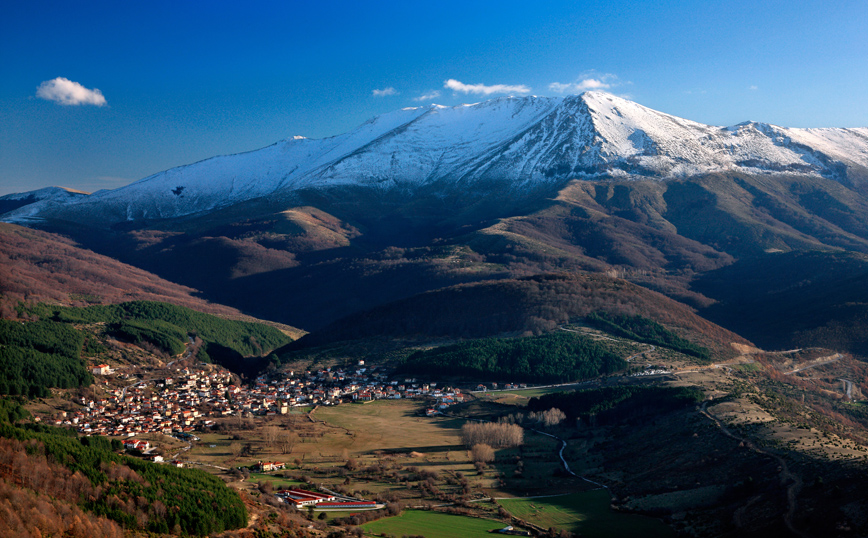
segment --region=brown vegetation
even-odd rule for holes
[[[101,494],[81,472],[73,472],[61,465],[52,462],[38,452],[40,445],[34,441],[24,442],[0,437],[0,536],[12,536],[37,537],[54,535],[76,537],[120,537],[124,534],[115,522],[83,512],[76,504],[82,499],[96,498]],[[122,476],[114,465],[109,471],[115,479],[138,478],[128,474]],[[139,512],[134,504],[132,508],[135,513]]]
[[[485,445],[495,448],[507,448],[520,446],[523,442],[524,434],[524,430],[519,426],[514,424],[498,423],[466,423],[461,430],[461,437],[462,441],[466,446],[471,447],[478,445]]]
[[[44,495],[39,495],[31,490],[16,487],[4,479],[0,479],[0,536],[23,538],[41,538],[45,536],[61,536],[69,538],[120,538],[124,536],[123,530],[115,522],[83,512],[79,507],[74,504]]]
[[[731,342],[747,343],[744,339],[696,315],[686,306],[662,295],[623,280],[602,275],[582,274],[558,274],[460,285],[422,294],[343,319],[320,331],[312,333],[289,346],[296,348],[343,340],[362,338],[372,334],[404,337],[418,335],[441,336],[481,337],[510,332],[540,333],[553,330],[559,325],[600,310],[615,314],[640,315],[684,332],[685,336],[724,354],[732,354]]]
[[[486,444],[477,444],[472,446],[470,453],[471,453],[471,461],[479,463],[488,463],[494,461],[495,455],[493,448]]]
[[[19,301],[47,302],[78,306],[96,303],[108,304],[134,300],[149,300],[166,302],[217,315],[240,316],[240,312],[232,308],[207,302],[195,296],[197,290],[172,283],[150,273],[80,247],[73,241],[58,235],[0,222],[0,317],[15,317],[15,307]]]
[[[542,424],[546,427],[552,427],[558,425],[566,419],[566,416],[564,412],[557,408],[553,408],[540,412],[530,412],[528,415],[528,419]]]

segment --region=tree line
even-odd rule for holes
[[[500,423],[484,423],[468,422],[462,426],[461,433],[461,439],[463,444],[469,448],[479,445],[486,445],[493,448],[508,448],[520,446],[523,442],[524,431],[522,427],[516,424]]]
[[[590,313],[586,318],[586,322],[608,332],[637,341],[665,347],[698,358],[703,361],[711,361],[711,352],[706,348],[693,343],[686,339],[679,336],[653,320],[637,315],[612,314],[604,311]]]
[[[627,421],[649,415],[672,411],[701,402],[704,398],[704,393],[697,387],[621,386],[546,394],[529,400],[527,406],[530,411],[541,412],[555,408],[559,409],[569,418],[573,420],[577,419],[593,424],[601,425]]]

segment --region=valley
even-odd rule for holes
[[[101,375],[86,397],[71,398],[76,391],[59,392],[26,406],[42,424],[66,422],[84,435],[147,441],[143,456],[218,475],[240,494],[260,531],[312,527],[326,533],[339,528],[388,533],[395,513],[403,512],[394,529],[437,529],[442,525],[420,514],[448,513],[493,529],[511,524],[532,533],[556,532],[608,537],[614,528],[651,535],[747,535],[790,530],[797,535],[813,535],[845,518],[853,526],[861,519],[852,500],[861,498],[851,477],[868,474],[868,449],[860,414],[835,415],[848,406],[861,406],[860,381],[848,389],[857,399],[851,404],[841,377],[861,378],[862,362],[821,349],[771,353],[739,344],[728,359],[709,361],[581,323],[561,327],[561,331],[605,345],[624,360],[621,371],[573,383],[535,385],[453,373],[430,376],[396,372],[402,360],[372,361],[373,355],[350,357],[327,346],[317,353],[289,351],[281,366],[247,382],[218,365],[201,364],[189,349],[177,357],[112,363],[113,373]],[[477,421],[522,425],[525,439],[519,447],[494,449],[494,461],[476,464],[462,438],[463,425]],[[333,492],[386,505],[385,514],[294,509],[273,496],[286,487]],[[663,391],[645,402],[607,404],[591,414],[572,415],[564,399],[575,391],[593,404],[621,391]],[[699,389],[697,402],[665,405],[667,390]],[[547,425],[533,413],[552,404],[566,411],[566,417]],[[464,536],[464,522],[438,530],[438,536]],[[257,471],[258,462],[278,462],[279,470]],[[847,512],[834,508],[839,498],[850,498]],[[115,427],[100,426],[113,416],[118,421]],[[414,343],[410,347],[423,350],[432,344]]]
[[[55,512],[72,512],[95,536],[210,535],[226,537],[469,536],[507,527],[533,536],[861,536],[868,531],[868,341],[865,337],[868,270],[868,146],[864,129],[791,129],[753,122],[718,128],[671,116],[601,91],[563,98],[507,97],[459,107],[412,107],[379,116],[350,132],[322,140],[292,138],[253,152],[219,157],[162,172],[121,188],[87,195],[54,187],[0,198],[0,423],[0,485],[21,498],[2,505],[6,533],[87,535],[53,520],[28,527],[37,496],[51,497]],[[173,479],[206,500],[166,491]],[[62,488],[24,471],[38,463]]]

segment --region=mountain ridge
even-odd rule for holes
[[[25,224],[35,219],[55,218],[90,224],[169,219],[200,214],[257,199],[277,197],[295,201],[303,190],[327,191],[339,187],[363,187],[377,192],[406,191],[410,196],[421,188],[443,197],[455,191],[476,192],[479,197],[506,190],[514,196],[528,196],[541,189],[547,191],[570,180],[681,179],[709,173],[738,171],[770,175],[783,173],[832,178],[844,184],[856,184],[868,179],[868,128],[791,129],[750,121],[729,127],[710,126],[660,112],[605,92],[587,92],[565,97],[504,97],[467,105],[405,108],[373,118],[352,131],[320,140],[294,136],[261,149],[233,155],[219,156],[160,172],[121,188],[73,198],[26,193],[9,196],[19,200],[31,196],[35,203],[10,209],[1,220]]]

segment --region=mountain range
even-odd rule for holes
[[[550,273],[600,273],[658,292],[761,345],[784,346],[820,335],[860,353],[868,344],[855,336],[865,323],[859,305],[868,292],[862,277],[868,274],[868,129],[795,129],[748,121],[731,127],[711,126],[672,116],[604,92],[590,92],[570,97],[506,97],[469,105],[407,108],[376,117],[348,133],[320,140],[292,137],[254,152],[218,157],[161,172],[121,188],[86,194],[58,187],[0,197],[1,220],[68,235],[81,246],[199,290],[202,297],[240,309],[249,314],[315,331],[353,315],[422,294],[477,282],[519,279]],[[855,282],[847,293],[825,294],[824,267],[836,266],[836,282]],[[765,305],[764,318],[746,325],[743,299]],[[807,318],[791,307],[801,291],[811,298],[811,311],[824,314]],[[557,315],[534,314],[534,331],[551,325],[569,308]],[[752,277],[770,266],[777,267],[773,280]],[[789,293],[786,312],[775,308],[776,298]]]
[[[124,365],[161,361],[148,348],[125,355],[142,333],[150,345],[168,334],[180,350],[191,330],[169,324],[170,303],[236,320],[265,321],[288,336],[264,348],[255,334],[244,342],[263,356],[246,357],[214,341],[198,359],[214,361],[250,378],[282,369],[314,373],[364,364],[449,383],[581,381],[580,390],[541,397],[559,409],[608,409],[564,426],[560,460],[607,486],[604,504],[661,518],[684,536],[863,536],[868,528],[868,500],[864,494],[868,374],[868,129],[793,129],[752,122],[726,127],[709,126],[665,114],[603,92],[561,98],[506,98],[455,107],[410,108],[380,116],[345,134],[317,141],[294,137],[254,152],[218,157],[162,172],[121,188],[89,194],[58,187],[0,197],[0,317],[8,331],[62,324],[55,305],[94,306],[97,313],[143,308],[157,312],[145,325],[118,313],[118,324],[92,326],[86,350],[118,349]],[[569,478],[543,465],[535,445],[515,453],[529,462],[526,470],[497,455],[498,479],[523,496]],[[462,411],[470,419],[520,421],[520,394],[489,393],[496,401],[474,400]],[[673,391],[694,395],[674,408],[658,397]],[[405,446],[411,456],[443,450],[439,440],[435,446]],[[22,349],[17,372],[33,366],[34,350]],[[365,427],[353,425],[353,440],[365,438]],[[381,421],[370,439],[383,439]],[[151,302],[107,308],[137,299]],[[234,416],[223,425],[241,428]]]
[[[264,197],[280,197],[290,200],[301,190],[325,191],[337,187],[365,187],[379,191],[428,189],[437,192],[478,190],[481,196],[493,189],[507,188],[513,196],[562,184],[566,180],[677,179],[712,173],[739,172],[764,175],[787,173],[829,178],[848,185],[864,181],[868,174],[868,129],[790,129],[750,121],[730,127],[709,126],[656,111],[604,92],[588,92],[570,97],[509,97],[454,107],[438,106],[408,108],[376,117],[348,133],[318,140],[295,136],[259,150],[241,154],[217,157],[162,172],[118,189],[81,197],[67,191],[45,190],[4,197],[3,201],[26,200],[38,201],[5,215],[5,221],[25,222],[30,218],[58,217],[91,223],[113,224],[117,222],[167,219],[201,214]]]

